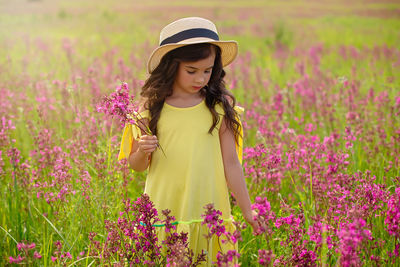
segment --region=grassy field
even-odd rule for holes
[[[240,0],[202,1],[117,1],[7,1],[0,0],[0,265],[55,266],[83,266],[110,265],[129,262],[122,255],[108,251],[111,221],[116,228],[120,219],[124,218],[125,200],[139,198],[143,191],[146,173],[135,173],[128,169],[126,162],[117,162],[122,126],[95,109],[103,96],[110,94],[122,82],[128,83],[131,94],[138,94],[146,76],[145,66],[148,56],[157,45],[159,32],[162,26],[180,17],[200,16],[213,20],[223,40],[238,40],[240,49],[237,60],[227,68],[226,84],[246,111],[242,119],[245,131],[244,170],[251,198],[266,227],[261,235],[254,236],[248,228],[242,229],[238,249],[240,266],[343,266],[400,265],[400,223],[400,3],[396,1],[244,1]],[[232,198],[233,217],[240,222],[244,222],[239,209]],[[165,259],[160,255],[156,264],[165,265]],[[121,242],[134,242],[121,234]]]

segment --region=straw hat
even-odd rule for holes
[[[237,41],[220,41],[216,27],[212,22],[206,19],[198,17],[189,17],[177,20],[164,27],[161,31],[159,45],[152,53],[147,63],[148,72],[151,73],[158,65],[165,54],[174,49],[187,45],[201,43],[210,43],[219,46],[221,49],[221,55],[222,65],[225,66],[231,63],[235,59],[238,49]]]

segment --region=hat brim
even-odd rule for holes
[[[228,41],[216,41],[211,39],[203,38],[193,38],[180,43],[168,44],[157,47],[152,53],[149,58],[147,65],[147,71],[151,74],[153,70],[157,67],[161,60],[163,56],[172,50],[184,46],[193,44],[204,43],[210,43],[219,46],[221,49],[221,59],[223,67],[228,65],[236,58],[238,51],[238,46],[237,42],[232,40]]]

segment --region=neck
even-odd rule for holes
[[[180,107],[187,107],[194,106],[198,104],[202,101],[204,97],[199,93],[200,94],[181,94],[177,93],[175,94],[173,93],[172,95],[166,98],[165,102],[173,106]]]

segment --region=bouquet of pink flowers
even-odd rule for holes
[[[151,134],[151,130],[147,127],[143,128],[144,124],[138,123],[142,118],[138,112],[138,103],[134,100],[135,96],[129,94],[128,84],[124,82],[117,86],[116,90],[108,96],[104,96],[101,101],[97,106],[97,111],[103,113],[112,117],[116,117],[123,124],[130,123],[139,127],[143,131],[147,134]]]
[[[104,96],[101,101],[97,106],[97,111],[118,119],[122,125],[129,123],[136,126],[143,132],[147,135],[152,135],[150,128],[142,122],[143,118],[138,111],[139,107],[138,102],[133,99],[135,99],[134,95],[129,95],[129,89],[127,83],[124,82],[117,86],[117,89],[108,96]],[[165,155],[164,151],[158,143],[158,146]]]

